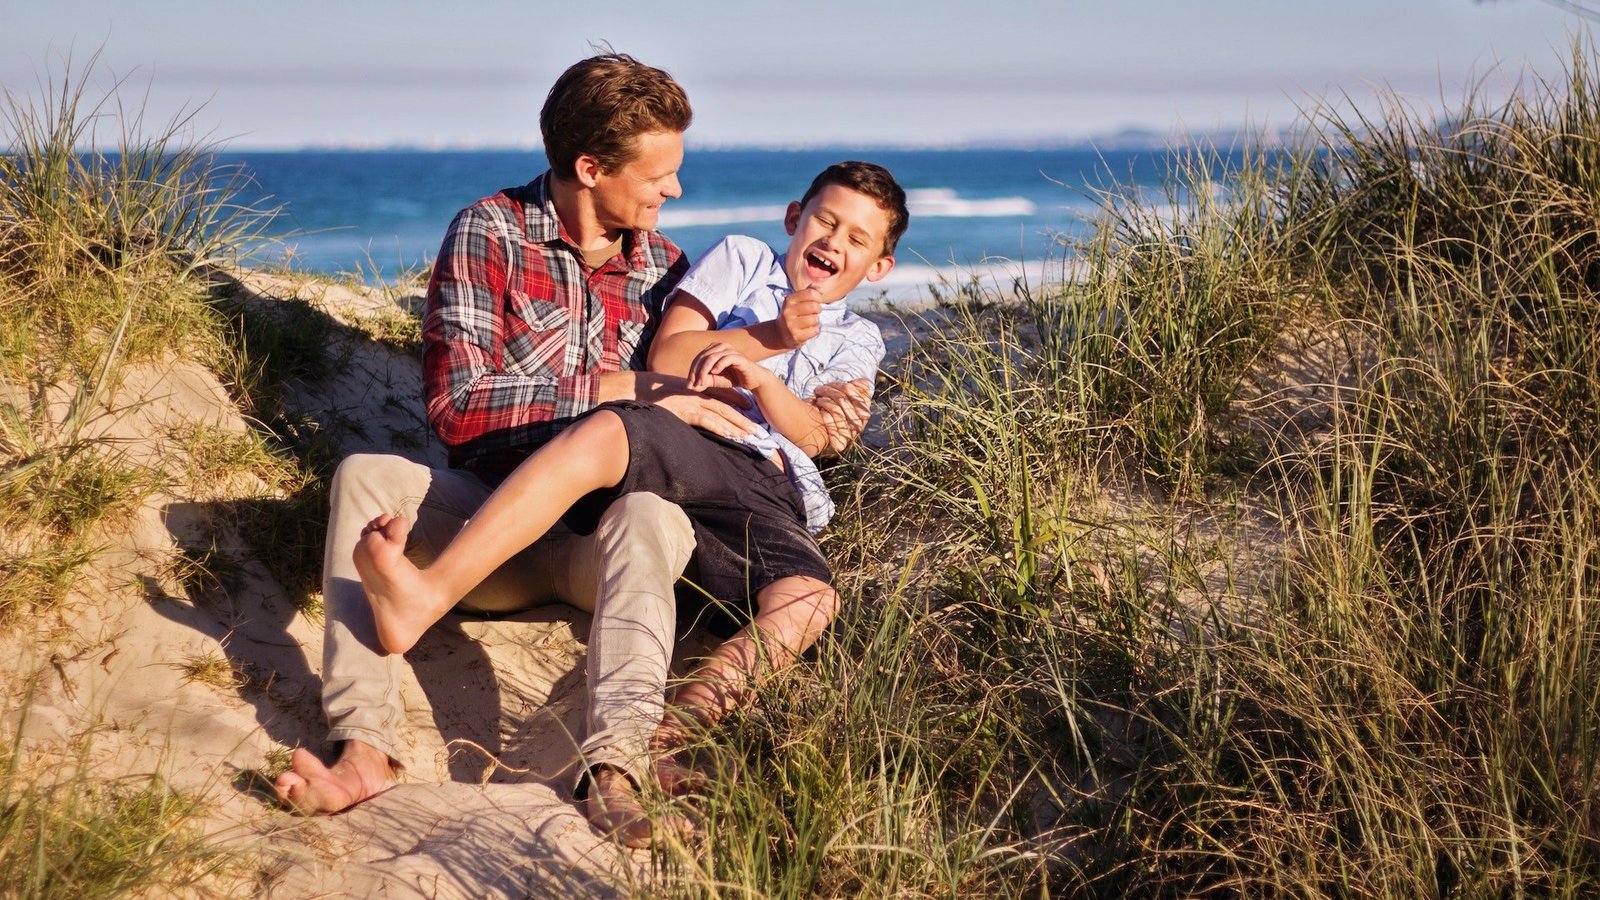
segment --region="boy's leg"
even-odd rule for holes
[[[692,727],[712,725],[743,702],[752,683],[759,677],[790,665],[818,640],[839,610],[839,594],[825,582],[809,576],[789,576],[772,582],[757,594],[758,611],[751,623],[713,650],[673,692],[667,713],[653,742],[656,749],[669,750],[685,742]]]
[[[623,427],[615,413],[604,409],[587,416],[530,456],[490,495],[426,569],[419,569],[405,555],[411,523],[403,517],[380,516],[365,530],[354,548],[354,561],[371,608],[379,644],[391,653],[406,653],[424,632],[497,568],[544,535],[576,501],[595,490],[616,485],[626,473],[630,452]]]

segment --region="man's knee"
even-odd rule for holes
[[[408,486],[417,480],[420,473],[426,473],[426,467],[398,455],[358,453],[346,457],[336,468],[330,487],[331,496],[336,500],[358,497],[367,497],[406,491]]]
[[[694,532],[687,515],[675,504],[651,493],[632,493],[621,496],[613,502],[600,518],[596,532],[605,554],[622,553],[648,553],[659,556],[671,568],[674,578],[686,566],[695,546]]]

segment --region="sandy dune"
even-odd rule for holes
[[[205,798],[207,827],[227,846],[266,848],[265,890],[275,897],[603,895],[645,857],[620,853],[593,831],[571,803],[568,785],[583,705],[586,614],[557,605],[499,621],[449,618],[410,653],[403,689],[415,759],[422,760],[401,785],[343,815],[306,821],[264,802],[262,781],[287,748],[306,746],[327,753],[319,696],[321,621],[302,613],[257,557],[263,553],[230,525],[240,504],[281,502],[254,476],[214,482],[183,477],[193,467],[181,435],[199,425],[242,434],[250,425],[215,375],[195,363],[174,359],[128,371],[89,430],[132,460],[162,469],[172,483],[104,536],[109,548],[64,606],[7,639],[2,651],[18,672],[41,671],[23,729],[38,758],[92,732],[95,777],[161,771],[179,789]],[[341,327],[331,351],[346,361],[330,379],[293,385],[292,408],[333,424],[343,451],[388,451],[431,463],[443,460],[423,425],[419,365],[412,356]],[[417,298],[392,299],[367,291],[252,274],[247,288],[264,304],[296,294],[339,322],[350,323]],[[209,578],[184,577],[182,561],[214,546],[207,559],[233,560]],[[190,671],[209,660],[214,677],[193,678]]]

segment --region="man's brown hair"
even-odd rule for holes
[[[683,89],[665,71],[642,64],[626,54],[608,53],[582,60],[568,68],[553,85],[539,116],[546,155],[555,174],[562,178],[575,178],[577,158],[582,155],[593,156],[608,174],[629,163],[636,153],[638,136],[652,132],[684,132],[692,121],[692,110]]]
[[[833,164],[815,178],[800,201],[802,209],[827,185],[837,185],[857,191],[873,199],[888,215],[889,221],[881,256],[891,256],[909,223],[909,214],[904,191],[888,170],[877,164],[851,160]]]

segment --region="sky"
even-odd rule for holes
[[[691,146],[939,146],[1070,142],[1133,129],[1200,132],[1249,124],[1277,129],[1323,98],[1371,108],[1382,90],[1435,111],[1450,106],[1474,80],[1498,96],[1528,72],[1558,76],[1584,20],[1543,0],[867,0],[769,4],[735,0],[679,0],[662,3],[375,0],[0,0],[0,84],[14,95],[37,97],[41,82],[82,75],[92,56],[91,96],[117,83],[123,105],[144,105],[148,122],[193,112],[193,129],[234,149],[314,147],[537,147],[537,115],[546,91],[560,71],[602,42],[669,71],[685,87],[696,110]]]

